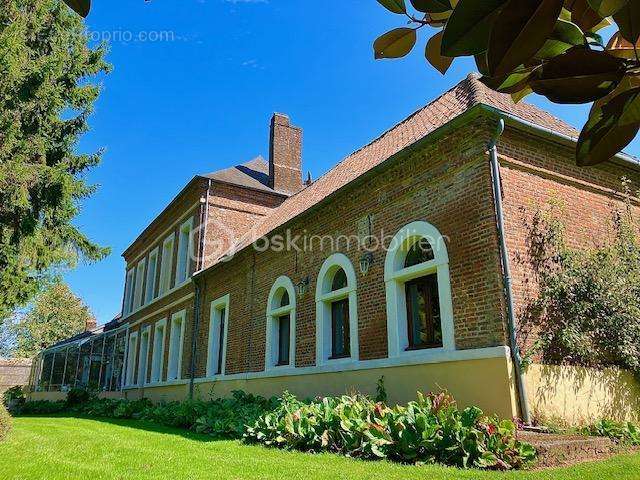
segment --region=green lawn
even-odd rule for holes
[[[49,417],[45,418],[18,418],[14,420],[14,428],[6,442],[0,443],[0,479],[161,479],[285,479],[382,479],[386,480],[403,479],[439,480],[444,479],[532,479],[575,480],[640,479],[640,454],[620,456],[606,462],[585,464],[573,468],[538,472],[516,472],[504,473],[469,471],[433,466],[405,466],[382,462],[364,462],[333,455],[315,455],[287,452],[243,445],[235,441],[215,441],[209,437],[138,422],[126,421],[98,421],[70,418]]]

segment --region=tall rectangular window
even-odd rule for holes
[[[123,310],[125,315],[131,312],[133,308],[133,297],[134,279],[135,271],[132,267],[132,269],[128,270],[126,274],[125,290]]]
[[[442,347],[442,337],[438,291],[437,274],[432,274],[409,281],[405,284],[406,302],[407,307],[408,349],[416,349]]]
[[[162,381],[163,368],[164,364],[166,320],[166,318],[156,323],[154,334],[152,359],[151,374],[151,383],[156,383]]]
[[[179,232],[178,255],[176,275],[176,285],[180,285],[187,280],[189,274],[191,259],[193,251],[192,244],[192,239],[193,219],[191,218],[181,225]]]
[[[149,349],[150,327],[146,327],[143,331],[141,337],[139,354],[138,365],[138,371],[137,382],[140,387],[144,386],[147,382],[148,358]]]
[[[167,376],[167,380],[176,380],[182,378],[182,362],[185,322],[185,312],[184,310],[173,315],[171,321],[171,326],[169,342],[169,358]]]
[[[207,377],[224,374],[226,351],[225,347],[228,328],[229,295],[226,296],[212,302],[210,312],[209,339],[207,367]]]
[[[290,359],[290,314],[282,315],[278,320],[278,361],[277,366],[289,365]]]
[[[127,352],[127,364],[125,380],[126,385],[130,386],[134,385],[135,379],[135,372],[137,353],[137,344],[138,336],[137,332],[136,332],[129,335],[129,340]]]
[[[148,259],[147,270],[146,286],[145,303],[149,303],[156,298],[155,291],[156,276],[157,272],[158,252],[158,248],[155,248],[150,254]]]
[[[162,246],[161,267],[160,272],[159,295],[164,294],[172,288],[171,281],[173,266],[174,240],[174,235],[172,234],[165,239]]]
[[[138,262],[136,269],[135,287],[134,294],[134,309],[138,309],[143,305],[144,299],[144,289],[143,291],[145,273],[146,263],[146,259],[144,258]]]
[[[332,359],[350,357],[350,342],[349,319],[349,300],[346,298],[341,300],[331,303],[331,311],[332,329],[331,333],[332,339]]]

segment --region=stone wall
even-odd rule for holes
[[[0,359],[0,394],[12,387],[19,385],[24,387],[28,384],[32,361],[31,359]]]

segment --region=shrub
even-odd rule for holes
[[[10,411],[18,411],[21,407],[26,401],[26,397],[23,390],[21,386],[15,386],[3,392],[3,402],[5,407]]]
[[[519,468],[535,457],[535,449],[530,445],[516,440],[514,422],[485,417],[478,407],[470,407],[460,411],[451,397],[447,393],[425,396],[418,394],[418,400],[407,405],[390,408],[384,404],[359,395],[325,398],[305,403],[286,393],[282,398],[280,407],[260,417],[245,433],[245,441],[283,448],[314,452],[327,451],[365,459],[387,459],[403,462],[436,462],[452,466],[497,469]]]
[[[31,401],[27,402],[20,408],[19,413],[25,415],[42,415],[57,414],[63,412],[68,408],[65,401],[55,401],[40,400],[36,401]]]
[[[640,227],[629,206],[626,211],[616,212],[612,222],[614,235],[604,244],[588,250],[575,248],[566,243],[563,224],[558,220],[557,207],[553,206],[536,214],[530,229],[530,253],[540,285],[540,297],[530,303],[526,317],[525,329],[538,337],[535,346],[527,355],[531,358],[538,356],[543,363],[579,365],[591,367],[615,366],[631,370],[640,376],[640,238],[638,234]]]
[[[89,390],[82,388],[72,388],[68,393],[66,402],[69,407],[73,407],[87,402],[95,396]]]
[[[611,420],[603,419],[594,424],[582,428],[580,432],[587,435],[608,437],[618,442],[629,445],[636,446],[640,446],[640,426],[627,422],[618,422]]]
[[[0,404],[0,441],[4,440],[11,428],[11,417],[6,409],[3,404]]]

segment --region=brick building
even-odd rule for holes
[[[156,401],[226,394],[235,388],[270,396],[286,389],[303,396],[342,393],[351,389],[371,393],[383,375],[391,402],[412,399],[416,391],[447,387],[463,404],[474,404],[508,417],[520,414],[524,403],[535,402],[535,392],[523,395],[527,382],[515,365],[511,329],[537,291],[525,227],[540,205],[552,198],[561,199],[570,242],[586,247],[610,235],[612,212],[626,198],[620,192],[622,176],[630,180],[633,192],[640,189],[640,163],[622,153],[599,167],[581,168],[574,165],[575,129],[540,109],[488,90],[472,75],[347,158],[316,181],[302,181],[302,131],[279,113],[271,121],[269,159],[258,158],[235,167],[194,178],[123,253],[127,265],[122,317],[116,321],[123,338],[126,359],[117,389],[130,398],[145,396]],[[494,139],[501,118],[506,128],[497,140],[496,177],[487,145]],[[105,390],[114,389],[101,370],[95,381]],[[41,361],[33,373],[34,385],[47,374]],[[116,350],[104,341],[101,353],[104,362]],[[62,375],[60,385],[78,384],[78,377]],[[513,278],[512,289],[505,289],[507,277]],[[638,198],[630,199],[637,210]]]

